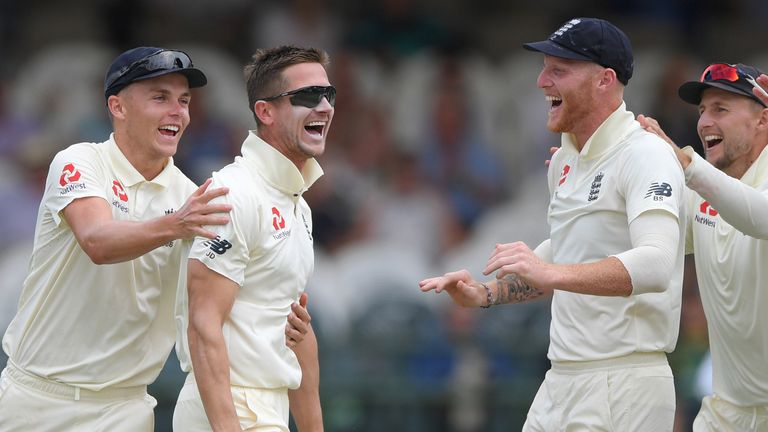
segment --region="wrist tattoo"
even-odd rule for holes
[[[501,279],[497,279],[498,295],[495,304],[510,303],[520,303],[534,299],[543,295],[542,291],[534,287],[528,285],[515,274],[510,274]]]

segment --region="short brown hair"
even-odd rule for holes
[[[285,91],[282,71],[289,66],[302,63],[319,63],[326,69],[330,63],[330,58],[326,51],[313,48],[305,48],[293,46],[281,46],[276,48],[264,49],[259,49],[254,53],[250,62],[245,65],[244,72],[250,108],[253,113],[255,101],[275,95]],[[257,123],[260,123],[254,111],[254,117]]]

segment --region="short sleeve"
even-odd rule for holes
[[[681,209],[685,199],[685,191],[683,171],[674,153],[667,143],[657,137],[646,132],[642,131],[633,141],[627,151],[622,168],[622,177],[621,182],[626,205],[627,219],[629,223],[642,213],[651,210],[663,210],[670,213],[680,220],[681,216]]]
[[[210,203],[229,203],[233,208],[229,215],[231,221],[225,225],[206,226],[205,229],[218,235],[215,239],[196,237],[192,243],[189,258],[196,259],[212,270],[226,277],[241,286],[244,281],[245,270],[250,256],[247,239],[241,234],[249,231],[247,211],[244,207],[244,198],[237,188],[230,182],[215,173],[211,184],[208,188],[230,187],[230,192],[226,195],[212,199]]]
[[[76,144],[56,154],[50,166],[46,182],[46,190],[43,200],[43,205],[50,212],[55,223],[59,225],[61,221],[60,212],[75,199],[89,197],[100,197],[107,200],[105,184],[106,176],[103,161],[95,144]]]

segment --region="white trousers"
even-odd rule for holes
[[[768,406],[760,406],[744,407],[733,404],[722,399],[716,395],[707,396],[703,399],[701,408],[694,421],[693,428],[693,432],[718,432],[722,431],[737,432],[768,432]]]
[[[636,353],[615,359],[581,362],[552,362],[552,367],[548,372],[534,399],[523,428],[523,432],[552,432],[569,431],[664,432],[673,430],[676,401],[672,373],[664,353]]]
[[[289,403],[287,389],[266,389],[232,386],[231,389],[234,405],[243,431],[264,432],[289,432],[288,424],[289,420]],[[212,430],[204,409],[193,373],[189,373],[181,390],[175,407],[173,419],[173,432],[208,432]]]
[[[43,379],[27,373],[9,364],[0,374],[0,432],[114,432],[154,432],[154,408],[157,402],[154,398],[146,393],[146,386],[95,391],[91,391]]]

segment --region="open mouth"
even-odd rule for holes
[[[704,140],[706,148],[706,149],[710,149],[718,145],[723,141],[723,137],[719,135],[708,135],[704,137]]]
[[[558,107],[562,104],[562,98],[556,96],[552,96],[546,95],[546,100],[551,104],[550,109],[551,110],[552,110]]]
[[[322,135],[327,122],[322,121],[313,121],[304,126],[304,129],[312,136],[319,137],[323,136]]]
[[[164,125],[158,128],[158,129],[161,135],[168,137],[174,137],[178,134],[180,130],[179,126],[175,125]]]

